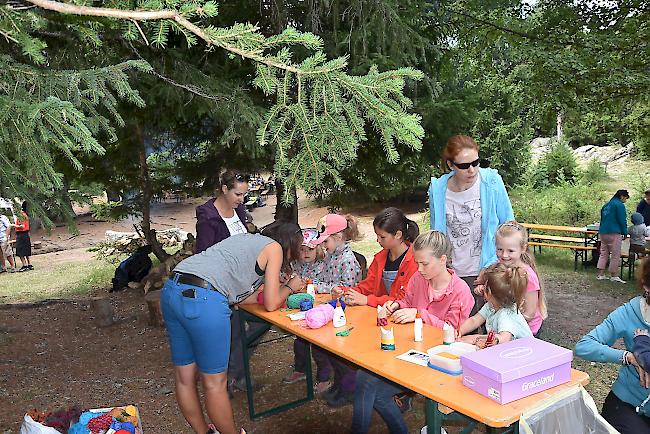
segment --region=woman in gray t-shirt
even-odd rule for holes
[[[219,432],[223,434],[233,434],[237,433],[227,390],[227,371],[230,349],[231,317],[231,305],[255,302],[258,293],[264,285],[264,306],[269,312],[282,306],[289,295],[302,289],[302,283],[299,278],[291,279],[285,286],[280,283],[280,272],[290,272],[290,262],[298,258],[303,236],[297,224],[282,223],[268,228],[263,234],[246,234],[234,235],[179,263],[161,292],[161,306],[175,370],[177,400],[183,415],[194,431],[198,434]],[[209,418],[214,427],[208,425],[201,409],[196,378],[200,372],[206,398],[205,405]]]

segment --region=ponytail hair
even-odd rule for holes
[[[498,228],[496,232],[496,237],[506,237],[518,235],[521,241],[520,247],[522,248],[521,261],[532,269],[538,277],[540,289],[539,290],[538,307],[540,311],[542,318],[545,319],[548,317],[548,313],[544,287],[536,265],[536,261],[534,256],[531,252],[528,245],[528,233],[526,228],[516,221],[512,220],[502,224]]]
[[[445,234],[438,231],[432,230],[421,234],[414,240],[413,247],[414,251],[429,250],[434,257],[441,258],[444,254],[447,259],[447,267],[451,268],[451,254],[452,250],[451,243]]]
[[[516,266],[510,266],[500,263],[496,263],[487,268],[486,272],[487,290],[494,299],[499,303],[500,307],[510,307],[515,306],[518,310],[523,303],[527,288],[528,280],[527,273],[524,268]]]
[[[360,234],[358,228],[358,224],[356,218],[349,214],[347,214],[343,217],[345,217],[347,224],[346,229],[342,231],[343,236],[345,239],[345,241],[356,241],[360,239]]]
[[[395,236],[398,231],[402,231],[402,240],[413,243],[419,234],[419,226],[412,220],[408,219],[400,209],[393,207],[388,207],[377,214],[373,222],[373,226]]]

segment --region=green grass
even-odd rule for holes
[[[42,272],[38,270],[22,273],[3,273],[0,277],[0,302],[5,303],[28,302],[34,302],[45,299],[56,298],[70,298],[88,294],[94,290],[109,287],[115,270],[115,265],[96,259],[86,261],[61,264]]]

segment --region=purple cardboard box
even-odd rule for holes
[[[570,381],[571,371],[572,351],[535,338],[530,337],[520,339],[475,352],[461,357],[461,365],[463,369],[463,384],[483,395],[501,404],[506,404],[510,402]]]

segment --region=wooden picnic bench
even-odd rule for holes
[[[598,232],[581,227],[522,223],[528,232],[529,245],[533,247],[534,252],[536,248],[541,253],[542,247],[552,248],[569,249],[574,252],[574,271],[577,271],[578,263],[579,259],[583,265],[589,260],[589,254],[597,251],[596,243],[598,239]],[[552,235],[544,233],[537,233],[532,231],[557,232],[573,235],[573,236],[561,235]],[[583,236],[576,236],[579,234]]]

